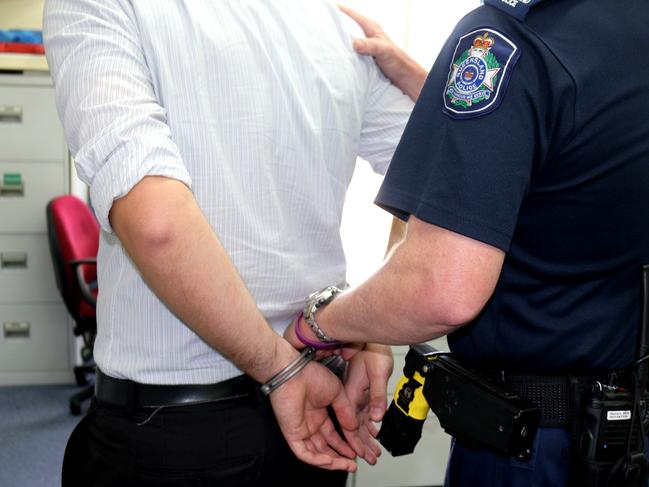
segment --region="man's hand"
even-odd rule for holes
[[[350,401],[351,413],[356,419],[353,430],[349,429],[338,411],[334,408],[339,422],[347,440],[357,454],[371,465],[375,464],[381,452],[380,448],[375,439],[378,432],[374,422],[381,421],[386,409],[387,400],[386,396],[387,382],[392,372],[393,364],[391,349],[386,346],[371,344],[360,344],[348,343],[333,351],[318,351],[319,358],[335,353],[350,361],[348,372],[344,388],[346,395]],[[287,329],[284,336],[295,348],[302,349],[305,345],[295,336],[295,320]],[[311,340],[318,340],[309,328],[302,323],[301,329],[303,334],[307,335]],[[343,414],[349,414],[345,408]]]
[[[356,409],[356,413],[360,421],[359,435],[364,444],[369,446],[365,456],[366,461],[371,464],[376,464],[377,457],[381,455],[381,450],[374,439],[378,433],[378,429],[374,423],[381,421],[387,408],[387,383],[393,369],[393,361],[391,349],[387,346],[375,344],[367,344],[365,349],[355,354],[350,363],[345,388],[347,395]]]
[[[364,454],[364,448],[360,440],[356,437],[359,426],[359,422],[355,414],[355,409],[346,395],[342,384],[334,374],[320,364],[311,362],[299,374],[281,386],[270,395],[270,401],[281,430],[294,454],[302,461],[325,469],[355,472],[357,467],[354,461],[355,453],[348,443],[343,440],[335,428],[326,408],[331,405],[341,426],[349,440]]]
[[[414,101],[417,99],[427,76],[426,70],[416,62],[404,51],[400,48],[388,37],[377,23],[364,16],[352,9],[339,4],[339,8],[360,26],[367,38],[354,40],[354,49],[360,54],[374,57],[378,66],[391,81]]]

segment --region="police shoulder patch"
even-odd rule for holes
[[[501,33],[491,28],[485,27],[470,32],[460,38],[455,50],[447,83],[444,92],[444,112],[450,116],[458,119],[471,118],[487,114],[495,110],[501,103],[513,69],[520,56],[520,50],[514,42]]]

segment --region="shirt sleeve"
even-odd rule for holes
[[[496,108],[485,114],[468,114],[460,118],[450,115],[445,109],[449,83],[468,51],[460,52],[461,39],[471,33],[468,43],[481,34],[480,29],[485,26],[478,13],[463,20],[448,40],[430,73],[376,200],[377,204],[403,219],[412,214],[425,221],[508,251],[515,228],[522,201],[529,192],[532,179],[538,175],[546,158],[559,115],[558,100],[571,107],[566,98],[571,85],[570,78],[560,65],[531,34],[525,32],[525,25],[511,23],[493,30],[494,19],[490,19],[489,28],[507,38],[522,52],[516,65],[500,65],[499,75],[510,69],[508,84],[496,95],[501,97]]]
[[[47,57],[56,90],[57,107],[80,178],[90,187],[90,197],[101,227],[108,232],[112,232],[108,217],[113,201],[125,195],[145,176],[163,176],[176,179],[191,187],[190,175],[185,167],[166,121],[166,112],[157,99],[152,79],[138,36],[137,24],[128,2],[121,0],[48,0],[44,13],[44,34]]]
[[[368,161],[375,172],[384,175],[387,170],[414,106],[414,102],[386,78],[373,60],[369,60],[370,66],[370,89],[364,116],[359,145],[359,156]]]
[[[414,103],[410,98],[388,80],[373,60],[368,59],[370,71],[369,92],[362,125],[358,151],[359,156],[369,162],[375,172],[379,174],[385,174],[413,109]]]

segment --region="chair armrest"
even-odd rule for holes
[[[72,260],[67,261],[67,264],[70,265],[77,266],[82,264],[87,265],[96,265],[97,263],[97,259],[95,258],[86,258],[82,259]]]
[[[89,258],[85,259],[80,259],[67,261],[67,264],[74,267],[78,285],[83,299],[94,308],[96,308],[96,300],[92,293],[90,284],[85,280],[82,267],[85,265],[96,265],[97,263],[95,258]]]

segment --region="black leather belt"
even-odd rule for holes
[[[131,409],[138,408],[152,408],[201,404],[241,398],[256,395],[259,390],[259,384],[249,377],[244,375],[214,384],[204,385],[156,385],[142,384],[127,380],[113,378],[96,369],[95,394],[98,401],[115,406]]]

